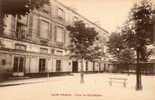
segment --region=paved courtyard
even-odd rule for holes
[[[87,100],[155,100],[155,76],[142,76],[143,91],[136,91],[135,88],[135,80],[136,76],[134,75],[120,74],[109,74],[105,73],[103,74],[89,74],[85,75],[85,82],[84,84],[80,84],[80,74],[74,74],[73,76],[53,77],[48,78],[32,79],[28,80],[14,81],[14,83],[26,82],[30,84],[23,84],[14,86],[10,86],[0,87],[0,96],[1,100],[76,100],[80,99]],[[111,87],[109,84],[109,77],[120,77],[127,78],[127,84],[126,88],[120,83],[114,83]],[[0,83],[0,85],[5,84],[9,84],[9,82],[7,83]]]

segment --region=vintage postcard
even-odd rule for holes
[[[155,100],[155,0],[0,0],[0,99],[3,100]]]

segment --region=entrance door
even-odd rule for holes
[[[93,72],[95,72],[95,62],[93,62]]]
[[[61,71],[61,60],[56,60],[56,71],[59,72]]]
[[[88,70],[88,61],[86,61],[86,73]]]
[[[15,76],[21,76],[19,75],[23,76],[24,75],[25,61],[26,60],[25,57],[21,56],[15,56],[14,59],[13,71]]]
[[[45,72],[46,60],[47,59],[39,59],[39,72]]]
[[[72,64],[72,72],[76,73],[77,71],[78,73],[78,62],[77,61],[73,61]]]

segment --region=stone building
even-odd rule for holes
[[[22,76],[30,74],[39,74],[57,72],[65,73],[68,72],[79,72],[80,70],[80,65],[79,61],[73,60],[69,58],[69,52],[68,48],[67,48],[70,42],[69,32],[64,28],[68,25],[72,25],[74,21],[79,20],[83,20],[88,26],[93,27],[98,31],[100,36],[106,42],[108,39],[108,32],[102,28],[81,15],[75,11],[56,0],[52,0],[50,6],[45,5],[44,7],[39,10],[35,10],[30,13],[29,15],[21,17],[21,19],[17,17],[14,17],[10,15],[4,19],[6,26],[4,32],[0,37],[0,73],[5,72],[10,73],[15,76]],[[85,65],[85,70],[90,71],[98,71],[104,68],[99,68],[99,64],[97,63],[87,62]]]
[[[155,63],[155,9],[153,12],[153,37],[152,35],[153,41],[153,43],[150,47],[149,45],[150,50],[151,48],[153,52],[151,57],[150,60],[151,63]],[[154,8],[155,8],[155,7],[154,6]]]

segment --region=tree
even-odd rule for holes
[[[44,5],[44,4],[48,4],[48,5],[50,4],[49,0],[0,0],[0,34],[2,34],[4,29],[4,21],[3,21],[5,16],[9,15],[18,16],[20,18],[21,15],[23,15],[23,16],[28,14],[29,13],[34,9],[38,9]]]
[[[124,40],[124,36],[122,34],[118,33],[112,33],[110,37],[109,36],[109,40],[107,44],[108,48],[108,52],[113,56],[118,63],[130,63],[134,62],[135,57],[134,54],[134,50],[133,52],[132,48],[128,48],[126,42]]]
[[[122,31],[123,31],[125,39],[125,40],[130,48],[134,48],[134,49],[136,52],[137,67],[136,68],[136,90],[140,90],[142,89],[141,76],[141,69],[138,63],[147,62],[148,58],[151,53],[152,52],[147,50],[147,45],[151,44],[152,42],[153,31],[152,18],[152,5],[150,1],[148,0],[143,0],[140,2],[135,4],[133,8],[131,10],[128,23],[127,24]]]
[[[71,43],[69,47],[71,52],[71,57],[75,58],[79,60],[81,60],[81,83],[85,82],[84,81],[84,69],[83,71],[84,65],[83,66],[84,60],[91,60],[96,58],[100,56],[99,55],[100,53],[98,52],[100,48],[98,48],[95,44],[94,46],[94,42],[98,40],[98,32],[96,32],[94,28],[88,27],[86,27],[85,23],[81,21],[76,21],[73,26],[67,26],[67,30],[70,32],[71,42]]]

